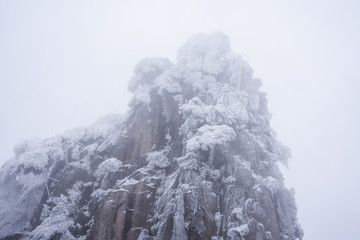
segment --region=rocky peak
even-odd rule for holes
[[[88,128],[72,130],[62,135],[43,140],[29,140],[16,147],[16,156],[5,164],[0,171],[0,201],[4,207],[0,211],[0,237],[31,239],[134,239],[142,240],[159,239],[219,239],[236,240],[301,239],[303,234],[296,217],[296,208],[293,193],[286,188],[278,164],[286,164],[290,155],[289,150],[276,139],[276,135],[269,124],[266,95],[259,90],[262,81],[254,78],[249,64],[231,50],[229,40],[223,33],[216,32],[211,34],[199,34],[189,39],[179,51],[176,63],[160,58],[151,58],[143,60],[135,67],[134,74],[129,83],[129,89],[134,95],[129,104],[130,109],[126,116],[108,116]]]

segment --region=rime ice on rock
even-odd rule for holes
[[[286,164],[290,154],[288,149],[279,142],[269,124],[270,115],[267,109],[266,94],[260,91],[261,80],[253,78],[251,66],[238,55],[231,51],[229,39],[223,33],[199,34],[189,39],[179,51],[176,64],[162,58],[151,58],[143,60],[135,67],[134,74],[129,83],[129,90],[134,94],[127,117],[109,117],[88,128],[71,131],[51,139],[25,142],[15,147],[16,157],[6,163],[0,171],[0,194],[0,201],[5,208],[0,209],[0,238],[17,232],[26,239],[133,239],[146,240],[157,239],[266,240],[273,239],[290,240],[301,239],[303,234],[296,216],[296,206],[293,194],[284,185],[283,178],[278,168],[278,163]],[[58,181],[47,181],[50,194],[46,194],[45,183],[49,176]],[[13,212],[7,210],[19,208]]]

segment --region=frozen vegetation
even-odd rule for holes
[[[296,217],[296,207],[293,191],[287,190],[277,164],[286,164],[290,156],[289,149],[276,140],[276,135],[269,125],[270,115],[267,109],[266,94],[260,91],[261,81],[252,77],[252,70],[248,63],[231,51],[229,40],[224,34],[218,32],[210,34],[199,34],[189,39],[179,51],[176,64],[164,58],[143,59],[135,68],[133,76],[129,83],[129,89],[133,94],[129,111],[125,116],[111,115],[86,128],[75,129],[49,139],[30,139],[14,147],[15,156],[0,169],[0,238],[11,237],[15,239],[130,239],[142,240],[161,239],[260,240],[289,240],[302,239],[303,233]]]

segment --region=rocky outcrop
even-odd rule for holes
[[[301,239],[303,234],[296,217],[296,206],[293,193],[284,187],[284,182],[277,163],[286,164],[290,155],[288,149],[276,140],[276,135],[269,125],[270,118],[265,94],[259,91],[261,80],[252,78],[252,70],[242,58],[231,51],[228,38],[222,33],[200,34],[190,39],[179,51],[176,64],[161,58],[146,59],[137,64],[128,89],[134,93],[127,116],[107,116],[88,128],[74,130],[47,140],[29,140],[15,147],[16,156],[3,166],[0,173],[0,201],[4,207],[0,211],[0,237],[18,239],[119,239],[123,240],[178,239],[217,239],[240,240]]]

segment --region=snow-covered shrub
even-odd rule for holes
[[[228,236],[234,236],[236,234],[242,237],[243,236],[247,235],[249,233],[249,229],[247,224],[242,224],[244,225],[241,225],[237,227],[230,228],[228,231]],[[235,237],[234,239],[236,239]]]
[[[65,141],[69,141],[73,143],[80,142],[80,141],[84,142],[107,138],[108,136],[121,127],[126,117],[120,114],[110,114],[101,118],[91,125],[87,127],[81,128],[77,128],[67,131],[63,134],[61,136]]]
[[[23,167],[26,169],[31,168],[38,170],[42,170],[47,164],[49,159],[46,151],[43,150],[45,149],[39,148],[35,149],[33,149],[29,151],[28,151],[23,154],[19,156],[19,162],[21,162]]]
[[[198,97],[195,97],[188,102],[189,103],[183,104],[180,108],[180,110],[183,114],[185,120],[183,124],[180,129],[180,133],[187,138],[191,138],[199,127],[205,124],[212,125],[220,125],[225,124],[230,125],[236,123],[237,117],[233,112],[222,104],[212,105],[207,105],[202,102]]]
[[[140,86],[135,90],[134,94],[129,103],[129,107],[133,107],[139,104],[150,104],[151,100],[150,94],[151,88],[152,87],[146,86]]]
[[[51,160],[56,160],[63,159],[64,157],[60,136],[47,139],[43,140],[44,139],[35,138],[24,141],[19,145],[19,149],[17,151],[17,156],[16,156],[8,161],[1,167],[0,172],[0,180],[10,175],[15,174],[19,174],[19,172],[25,170],[34,171],[40,174],[48,165]]]
[[[79,239],[71,234],[70,229],[75,224],[72,216],[71,215],[77,212],[79,207],[79,202],[81,198],[81,187],[85,185],[81,182],[77,182],[67,191],[68,197],[62,194],[58,197],[54,197],[50,198],[44,206],[41,216],[40,220],[42,220],[41,224],[34,229],[33,234],[31,239],[50,239],[57,234],[59,235],[61,240],[68,240]],[[79,238],[82,239],[84,238],[82,237]]]
[[[38,240],[45,239],[49,239],[56,234],[61,234],[61,239],[67,239],[71,240],[76,238],[70,233],[69,228],[74,224],[73,219],[69,217],[70,213],[69,208],[70,203],[69,198],[61,194],[60,197],[53,198],[47,203],[56,205],[50,210],[48,206],[44,207],[44,212],[42,215],[42,223],[38,227],[34,229],[32,233],[33,235],[31,239]]]
[[[195,151],[200,149],[205,151],[215,146],[216,145],[220,145],[225,144],[235,139],[236,135],[236,134],[232,128],[226,125],[217,125],[213,126],[205,125],[198,129],[198,131],[195,136],[186,141],[186,147],[187,151]]]
[[[130,92],[134,93],[129,103],[129,107],[133,107],[139,104],[149,104],[151,100],[150,93],[154,86],[155,79],[165,71],[165,69],[169,68],[172,64],[168,59],[158,58],[148,58],[143,60],[134,68],[134,75],[129,82],[128,87]]]
[[[106,175],[105,174],[119,171],[122,166],[123,166],[121,161],[115,158],[110,158],[106,160],[99,165],[95,173],[95,176],[99,179]]]
[[[154,85],[158,87],[159,88],[158,93],[161,95],[163,91],[166,91],[171,94],[177,94],[182,92],[182,89],[177,78],[175,71],[172,71],[170,68],[170,70],[165,72],[157,77],[155,80]],[[181,75],[180,73],[177,75]]]
[[[149,164],[150,167],[166,168],[167,167],[171,164],[170,163],[166,155],[168,154],[169,150],[169,148],[168,147],[158,151],[151,152],[147,154],[147,159],[146,159]]]

